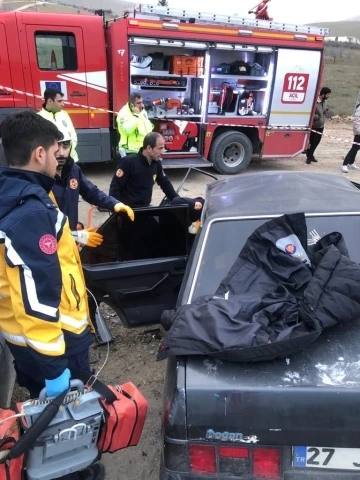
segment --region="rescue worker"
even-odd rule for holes
[[[53,122],[62,131],[63,128],[67,129],[70,133],[72,141],[71,156],[76,163],[79,159],[76,150],[78,140],[77,138],[77,134],[70,117],[64,109],[64,94],[59,90],[55,88],[47,88],[44,92],[44,103],[41,110],[37,113],[44,118]]]
[[[144,137],[153,130],[154,126],[148,118],[144,105],[143,99],[140,93],[135,92],[130,95],[128,103],[120,110],[116,119],[119,133],[120,135],[119,150],[123,149],[127,153],[137,153],[143,144]]]
[[[64,129],[59,129],[63,134],[63,139],[58,144],[59,147],[56,156],[58,163],[56,170],[55,181],[52,191],[55,201],[60,210],[68,217],[70,226],[77,241],[82,244],[94,247],[101,243],[102,237],[91,229],[82,230],[77,231],[78,223],[78,211],[79,195],[87,202],[100,208],[116,212],[125,211],[130,219],[134,221],[134,214],[131,208],[125,205],[114,198],[105,194],[95,185],[84,176],[79,165],[76,164],[71,156],[71,143],[70,132]]]
[[[0,204],[0,329],[13,356],[19,385],[27,387],[31,398],[36,398],[45,386],[48,397],[54,397],[69,389],[70,373],[71,368],[78,368],[90,374],[89,346],[93,343],[89,321],[86,288],[77,247],[70,231],[68,219],[50,199],[49,194],[53,186],[57,163],[56,156],[60,133],[54,124],[45,120],[31,110],[10,115],[2,122],[1,133],[4,151],[8,166],[0,168],[0,194],[2,200]],[[101,480],[105,477],[104,466],[96,464],[80,472],[64,476],[63,479]]]
[[[204,199],[200,197],[193,199],[185,197],[180,197],[164,172],[161,164],[161,160],[165,147],[165,142],[163,136],[156,132],[151,132],[145,136],[142,146],[137,154],[128,155],[120,159],[115,173],[111,182],[109,194],[119,201],[124,202],[132,208],[150,206],[153,187],[155,182],[158,184],[172,205],[178,205],[182,204],[189,205],[189,214],[191,222],[197,222],[200,218],[204,201]],[[191,231],[190,233],[196,233],[198,225],[195,232]]]

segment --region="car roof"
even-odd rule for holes
[[[332,174],[307,172],[270,171],[239,175],[221,180],[208,185],[205,206],[203,214],[203,220],[213,217],[265,216],[273,216],[294,213],[351,213],[360,212],[360,192],[357,187],[344,177]]]

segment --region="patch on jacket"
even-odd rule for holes
[[[78,187],[78,180],[76,178],[72,178],[69,183],[70,184],[70,188],[76,190]]]
[[[40,250],[44,253],[48,255],[50,255],[56,252],[57,248],[57,243],[56,239],[53,235],[49,234],[45,234],[40,238],[39,243]]]
[[[64,120],[62,120],[63,125],[66,127],[67,127],[67,122]]]
[[[116,172],[116,176],[118,177],[122,177],[124,174],[123,170],[122,169],[118,169]]]
[[[292,234],[288,236],[280,239],[276,243],[276,247],[286,253],[306,264],[312,266],[309,258],[301,244],[299,239],[296,235]]]

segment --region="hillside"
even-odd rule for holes
[[[360,36],[360,22],[355,20],[350,21],[328,22],[322,22],[311,25],[330,29],[330,36],[347,36],[359,38]],[[360,17],[356,17],[359,18],[360,20]]]
[[[134,8],[135,4],[134,2],[115,0],[103,0],[99,4],[99,0],[60,0],[62,1],[51,0],[47,2],[30,0],[0,0],[0,9],[9,10],[24,9],[28,5],[27,11],[44,11],[62,13],[90,13],[91,10],[102,8],[105,10],[111,10],[118,15],[122,15],[124,10]]]

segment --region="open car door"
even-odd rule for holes
[[[187,206],[167,207],[134,208],[135,219],[132,223],[124,213],[114,214],[97,230],[104,236],[103,244],[96,248],[85,247],[80,254],[87,286],[98,302],[104,302],[115,310],[125,327],[135,327],[160,323],[161,313],[165,310],[175,308],[188,257],[188,253],[193,235],[188,234],[189,219]]]

